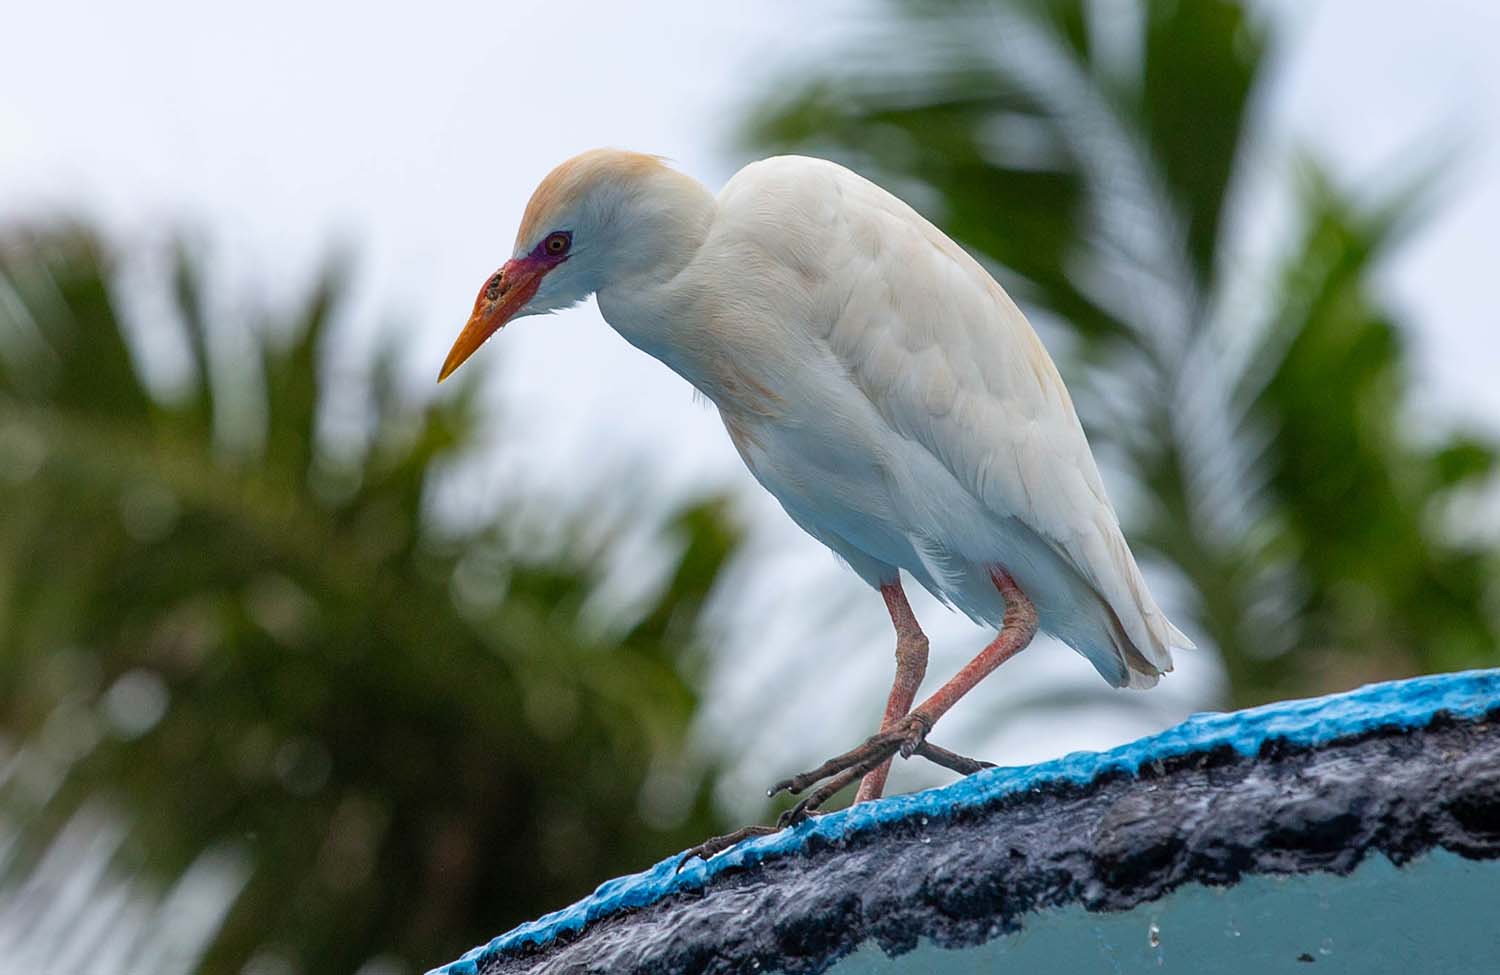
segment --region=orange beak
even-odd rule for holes
[[[452,347],[442,367],[438,381],[442,382],[476,351],[489,337],[499,330],[523,308],[537,292],[543,276],[551,267],[528,257],[509,261],[487,281],[477,298],[471,316]]]

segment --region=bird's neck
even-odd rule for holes
[[[675,354],[682,349],[692,322],[683,318],[691,299],[691,275],[684,274],[706,242],[718,207],[712,194],[695,179],[664,167],[653,190],[638,197],[616,243],[617,255],[607,279],[597,289],[598,306],[605,320],[629,341],[692,380]]]
[[[632,344],[666,364],[714,402],[728,422],[736,418],[743,422],[776,414],[779,403],[770,378],[759,370],[771,356],[753,346],[755,335],[746,331],[742,315],[733,314],[733,301],[726,301],[722,270],[715,274],[706,247],[717,212],[716,199],[697,182],[673,171],[674,184],[642,222],[653,227],[633,235],[651,259],[632,274],[618,274],[596,292],[600,311],[608,323]]]

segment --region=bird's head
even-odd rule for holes
[[[497,331],[514,318],[547,313],[571,306],[616,281],[647,273],[671,259],[671,248],[693,221],[691,203],[707,193],[697,183],[667,167],[659,157],[612,149],[599,149],[583,153],[557,166],[538,186],[525,209],[511,258],[483,283],[469,319],[444,362],[438,381],[445,379]]]

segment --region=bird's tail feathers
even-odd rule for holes
[[[1168,644],[1173,648],[1191,651],[1198,649],[1195,643],[1178,628],[1163,616],[1162,620],[1168,632]]]

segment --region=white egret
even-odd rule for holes
[[[966,772],[980,766],[924,743],[931,728],[954,703],[1043,629],[1081,653],[1112,686],[1150,687],[1172,666],[1171,648],[1192,646],[1154,601],[1122,534],[1068,393],[1050,357],[1014,302],[976,260],[904,202],[831,161],[789,156],[757,161],[738,172],[717,195],[652,156],[607,149],[590,151],[560,164],[540,183],[525,211],[510,261],[488,279],[440,374],[443,379],[511,319],[558,310],[596,294],[602,317],[629,341],[684,376],[714,404],[747,467],[797,524],[836,553],[883,597],[896,631],[896,673],[879,732],[862,745],[776,787],[799,793],[822,781],[782,822],[803,816],[859,777],[858,801],[880,796],[892,755],[920,753]],[[971,662],[913,709],[929,648],[902,588],[901,570],[948,604],[1000,632]]]

